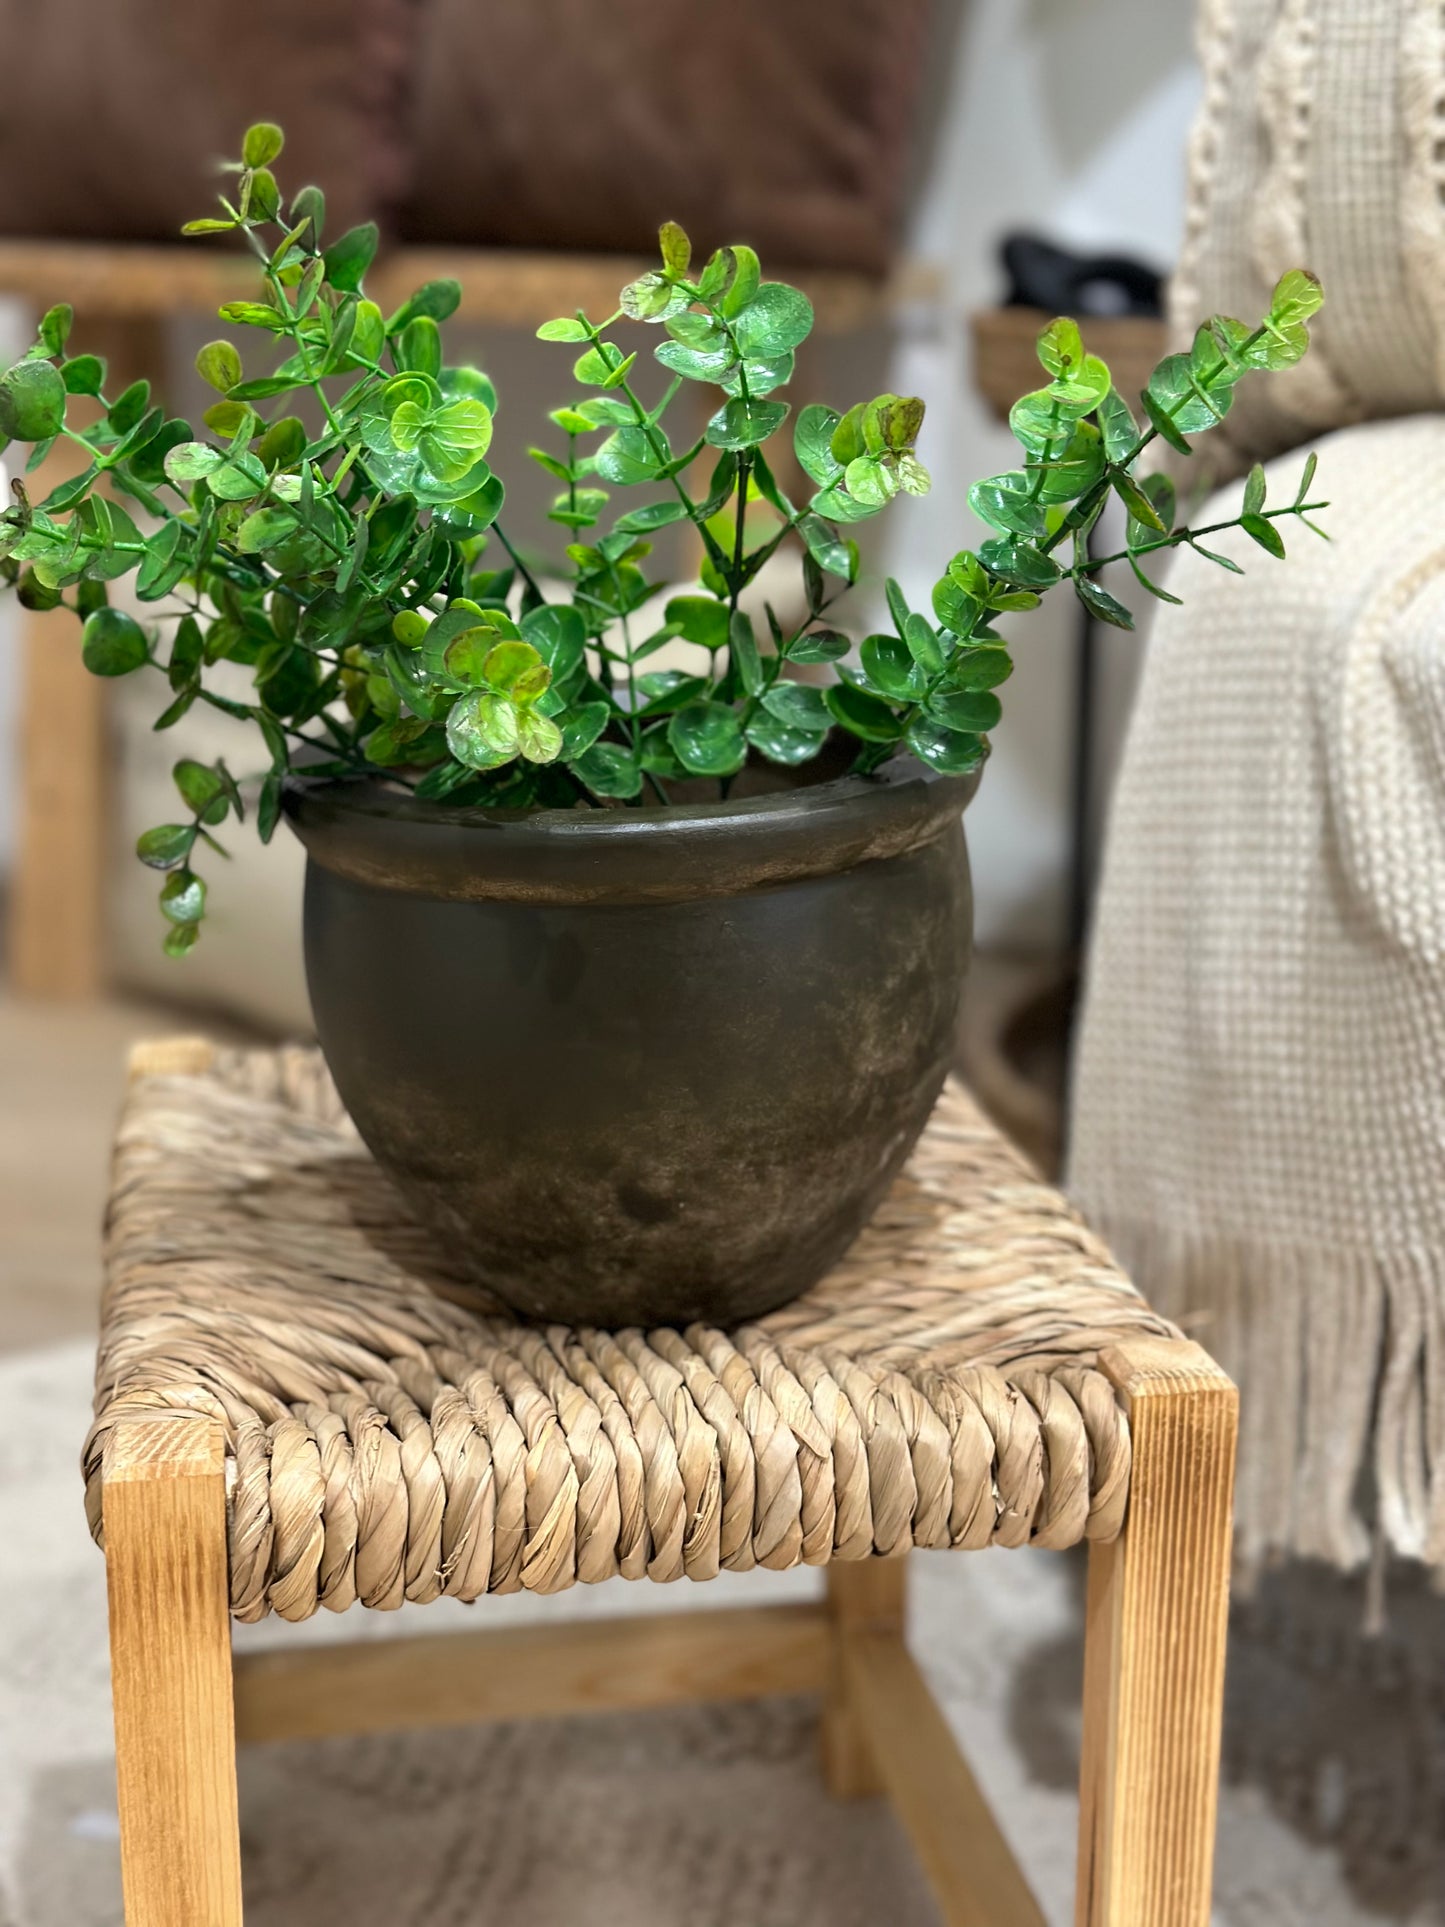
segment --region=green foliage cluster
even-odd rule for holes
[[[263,839],[274,831],[287,772],[379,775],[439,803],[515,809],[663,804],[682,779],[714,779],[721,794],[751,754],[786,767],[808,763],[840,731],[866,773],[904,749],[941,772],[966,772],[984,757],[1012,660],[995,623],[1065,581],[1098,618],[1129,627],[1129,611],[1098,584],[1088,536],[1112,496],[1127,510],[1126,558],[1144,589],[1173,601],[1145,572],[1150,555],[1210,533],[1177,524],[1170,483],[1135,467],[1156,436],[1178,450],[1223,418],[1242,375],[1298,361],[1321,291],[1306,273],[1287,274],[1258,327],[1216,317],[1150,377],[1139,420],[1070,320],[1053,321],[1038,344],[1047,383],[1012,410],[1022,466],[974,484],[969,501],[993,535],[953,556],[922,612],[888,583],[889,630],[854,640],[837,626],[833,606],[859,579],[859,552],[849,528],[930,482],[915,452],[925,404],[888,393],[841,413],[813,403],[792,420],[791,451],[808,487],[794,501],[768,454],[791,411],[781,395],[814,318],[802,291],[764,278],[750,247],[725,246],[694,270],[689,238],[672,222],[660,230],[660,265],[621,291],[617,312],[598,323],[578,311],[538,330],[573,351],[573,396],[550,413],[555,445],[529,452],[557,485],[550,513],[565,554],[530,561],[502,529],[503,483],[486,462],[498,397],[483,372],[445,361],[440,327],[461,299],[454,280],[429,281],[388,316],[365,293],[378,233],[364,225],[327,242],[323,193],[310,186],[285,203],[273,172],[282,130],[250,127],[220,216],[189,223],[188,234],[239,234],[258,259],[259,299],[226,303],[220,319],[262,339],[261,373],[228,338],[204,346],[196,366],[219,397],[203,416],[209,439],[155,405],[144,381],[111,396],[99,358],[69,351],[70,309],[52,308],[28,354],[0,376],[0,444],[30,443],[32,472],[60,437],[84,451],[84,469],[35,503],[18,477],[0,525],[0,570],[29,608],[67,607],[80,617],[85,665],[102,677],[156,669],[170,686],[156,729],[170,729],[200,702],[256,724],[268,759],[256,808]],[[160,871],[170,952],[194,944],[207,897],[194,858],[244,800],[226,765],[181,760],[174,775],[188,818],[146,832],[138,855]],[[800,559],[805,619],[757,628],[739,599],[767,561],[785,547]],[[667,597],[645,568],[657,530],[689,522],[703,551],[699,592]],[[1284,554],[1278,521],[1311,509],[1312,458],[1295,501],[1269,509],[1257,470],[1236,523],[1273,555]],[[719,391],[703,433],[674,446],[668,409],[689,382]],[[647,401],[632,380],[639,353],[611,331],[651,323],[667,385]],[[648,659],[674,638],[696,645],[697,670],[648,669]],[[250,670],[250,701],[220,693],[207,676],[221,662]],[[129,574],[153,624],[110,605],[107,585]],[[616,514],[613,491],[641,491],[642,500]],[[836,681],[807,673],[836,663]],[[69,419],[81,397],[89,425]]]

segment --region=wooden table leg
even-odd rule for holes
[[[1215,1837],[1230,1563],[1237,1400],[1235,1386],[1197,1345],[1149,1338],[1103,1354],[1100,1362],[1128,1407],[1134,1449],[1125,1531],[1115,1542],[1090,1548],[1076,1927],[1208,1927]]]
[[[878,1794],[884,1786],[849,1691],[845,1655],[847,1637],[868,1632],[884,1632],[902,1640],[906,1613],[907,1559],[872,1559],[832,1563],[826,1568],[827,1602],[834,1629],[829,1681],[824,1695],[821,1732],[824,1779],[830,1792],[836,1798],[849,1799]]]
[[[103,1500],[124,1902],[127,1927],[241,1927],[242,1912],[230,1634],[223,1442],[219,1426],[188,1418],[158,1417],[118,1423],[105,1450]]]

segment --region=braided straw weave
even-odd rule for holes
[[[105,1437],[122,1417],[219,1418],[227,1433],[232,1610],[242,1620],[516,1590],[550,1592],[619,1575],[665,1581],[934,1547],[1063,1546],[1118,1533],[1128,1492],[1130,1453],[1126,1418],[1094,1358],[1101,1347],[1141,1333],[1169,1334],[1088,1230],[952,1086],[879,1214],[841,1265],[806,1297],[745,1328],[609,1332],[521,1325],[448,1267],[364,1152],[314,1051],[227,1053],[182,1040],[141,1051],[116,1147],[93,1427],[85,1451],[88,1516],[98,1537]]]

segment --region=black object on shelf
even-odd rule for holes
[[[1004,237],[999,251],[1009,286],[1004,305],[1033,307],[1079,319],[1124,316],[1159,317],[1163,311],[1164,279],[1158,271],[1132,257],[1113,253],[1086,255],[1063,248],[1035,234],[1016,232]]]

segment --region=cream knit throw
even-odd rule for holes
[[[1273,282],[1287,269],[1307,264],[1321,276],[1327,295],[1308,358],[1288,373],[1243,386],[1227,422],[1200,444],[1201,462],[1217,477],[1244,472],[1250,463],[1348,422],[1431,410],[1445,401],[1445,10],[1437,0],[1200,0],[1198,38],[1206,91],[1191,143],[1189,212],[1184,250],[1170,299],[1174,330],[1184,344],[1207,315],[1222,311],[1251,321],[1265,309]]]
[[[1185,606],[1159,610],[1114,805],[1077,1061],[1070,1186],[1157,1306],[1195,1332],[1242,1386],[1239,1547],[1247,1563],[1283,1551],[1354,1565],[1366,1557],[1375,1529],[1397,1551],[1445,1565],[1445,419],[1425,417],[1340,431],[1321,443],[1318,485],[1336,542],[1292,534],[1288,562],[1272,562],[1243,538],[1220,539],[1250,572],[1243,581],[1183,552],[1169,580]],[[1271,496],[1293,491],[1298,456],[1271,466]],[[1232,512],[1237,484],[1199,519]]]

